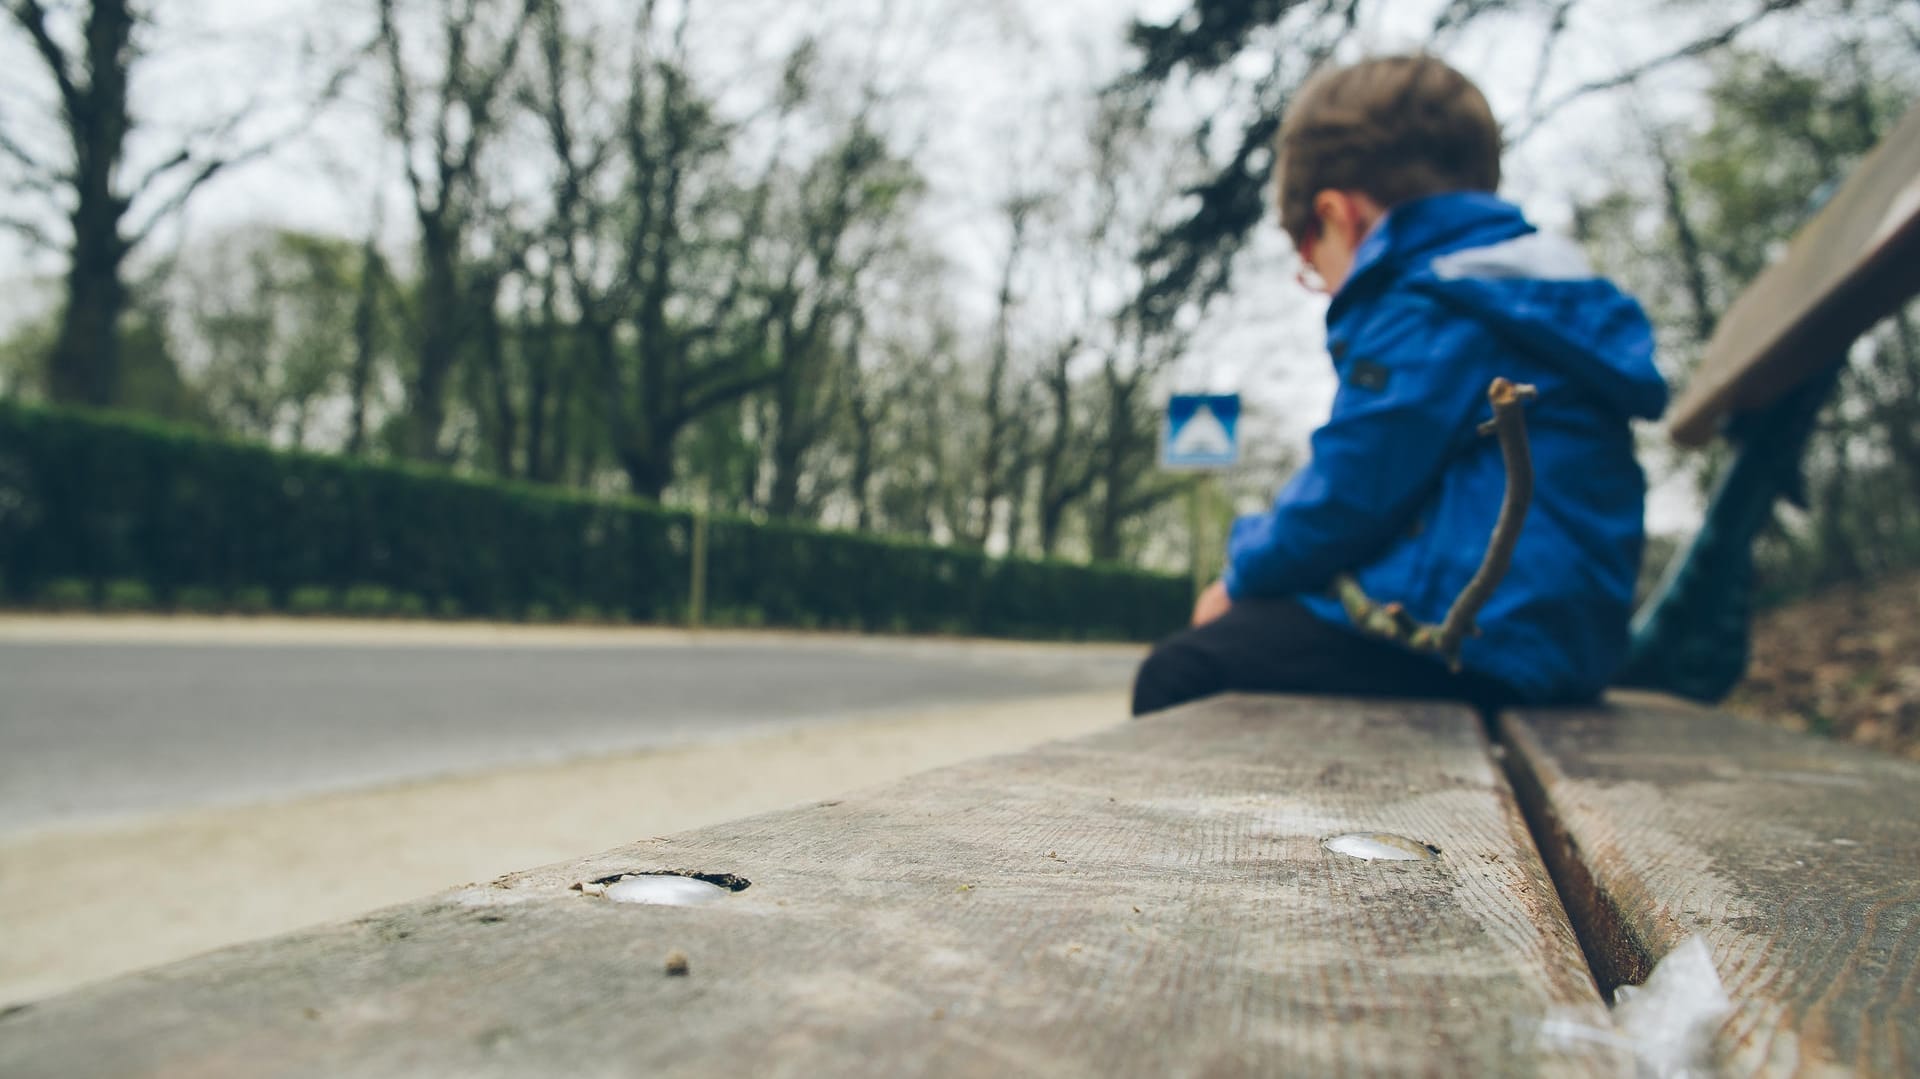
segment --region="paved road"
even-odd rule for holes
[[[777,725],[836,720],[857,714],[990,701],[1125,685],[1134,658],[1122,650],[1011,649],[827,639],[744,641],[736,638],[708,643],[540,646],[295,643],[261,645],[0,640],[0,832],[190,806],[233,804],[409,778],[516,765],[733,735]]]

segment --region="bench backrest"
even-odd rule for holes
[[[1728,415],[1763,408],[1815,374],[1839,361],[1852,341],[1920,290],[1920,106],[1916,106],[1859,166],[1821,211],[1797,234],[1784,257],[1761,274],[1726,313],[1686,391],[1673,408],[1670,429],[1674,441],[1696,447],[1710,441]]]

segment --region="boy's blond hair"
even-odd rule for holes
[[[1373,59],[1316,74],[1295,94],[1277,139],[1278,202],[1282,225],[1298,246],[1315,233],[1318,223],[1312,200],[1323,190],[1361,191],[1386,208],[1425,196],[1464,190],[1495,191],[1500,179],[1501,134],[1485,98],[1475,85],[1448,64],[1425,54]]]

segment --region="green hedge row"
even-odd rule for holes
[[[690,576],[690,515],[633,499],[595,499],[570,491],[463,478],[409,466],[274,450],[139,420],[0,402],[0,591],[11,604],[72,602],[83,588],[100,604],[183,608],[373,611],[501,618],[586,617],[669,622],[686,616]],[[708,610],[733,623],[1036,637],[1150,639],[1179,625],[1190,597],[1185,580],[1115,567],[1022,561],[889,538],[722,517],[709,522]]]

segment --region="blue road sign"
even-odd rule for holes
[[[1237,394],[1224,395],[1175,395],[1169,398],[1161,440],[1161,467],[1171,470],[1223,469],[1236,464],[1239,456],[1238,427],[1241,400]]]

